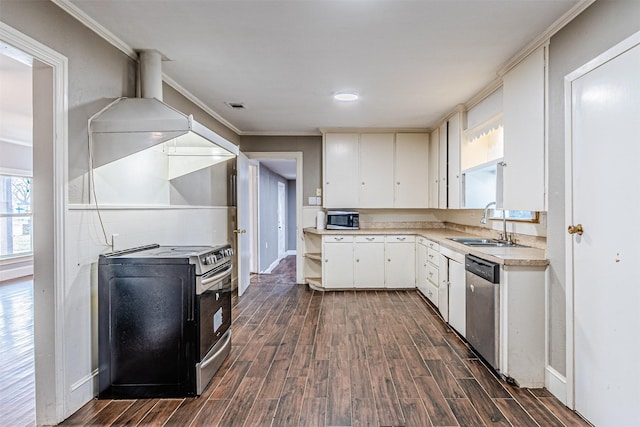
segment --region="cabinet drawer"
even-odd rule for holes
[[[439,272],[438,267],[434,265],[429,263],[427,265],[427,278],[434,286],[438,287],[439,281]]]
[[[380,235],[376,235],[374,236],[355,236],[355,242],[358,243],[384,243],[384,236]]]
[[[431,282],[427,282],[427,286],[423,292],[426,297],[437,307],[438,305],[438,288],[434,286]]]
[[[427,246],[431,249],[439,252],[440,250],[439,244],[432,241],[427,241]]]
[[[353,242],[353,236],[349,235],[325,235],[323,238],[325,243],[349,243]]]
[[[424,237],[417,237],[417,243],[427,246],[428,246],[429,243],[433,243]]]
[[[428,247],[427,252],[427,261],[430,263],[434,264],[435,268],[439,268],[437,266],[439,262],[439,251]]]
[[[388,235],[386,238],[387,243],[411,243],[415,242],[415,236],[411,235]]]

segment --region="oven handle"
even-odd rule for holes
[[[202,362],[201,362],[199,367],[204,368],[208,365],[215,360],[218,355],[225,350],[225,345],[221,345],[219,349],[213,354],[208,354],[204,357]],[[231,338],[231,332],[230,330],[225,333],[224,340],[223,342],[228,342]]]
[[[211,284],[215,282],[217,282],[231,275],[232,271],[232,270],[231,266],[229,269],[225,270],[222,272],[210,277],[202,278],[201,281],[201,287],[203,291]]]

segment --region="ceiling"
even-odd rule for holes
[[[168,59],[163,64],[164,74],[199,100],[240,134],[317,134],[321,128],[428,128],[459,104],[465,103],[497,78],[497,72],[517,53],[581,0],[309,0],[303,1],[239,0],[55,0],[59,4],[79,10],[133,50],[155,49]],[[332,98],[334,92],[349,89],[358,92],[362,98],[358,102],[340,103]],[[239,110],[231,109],[226,103],[242,103],[246,108]]]
[[[0,44],[0,142],[11,143],[21,145],[32,145],[32,68],[27,59],[16,54],[15,50],[4,44]]]
[[[279,175],[288,180],[296,180],[296,159],[262,159],[258,157],[252,157],[252,159],[258,160],[261,165],[265,166],[275,173]]]

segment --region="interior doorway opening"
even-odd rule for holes
[[[252,273],[271,274],[283,260],[289,258],[289,263],[295,265],[296,283],[302,283],[300,260],[297,255],[301,233],[302,197],[302,152],[255,152],[245,153],[250,160],[250,175],[249,184],[251,219],[250,241]],[[295,257],[292,263],[291,257]]]
[[[33,57],[14,47],[0,42],[0,347],[3,353],[0,363],[0,371],[8,373],[3,378],[3,385],[0,389],[0,406],[6,409],[3,420],[9,425],[30,425],[35,423],[35,392],[33,250],[33,219],[31,205],[31,185],[33,174]]]

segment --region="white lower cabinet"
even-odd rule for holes
[[[459,262],[453,259],[449,259],[449,297],[449,324],[459,333],[463,336],[466,336],[466,276],[464,263]]]
[[[327,235],[323,237],[323,249],[322,256],[323,260],[322,277],[323,287],[328,288],[352,288],[354,281],[354,265],[353,236],[342,235],[336,236]]]
[[[415,236],[403,235],[386,235],[385,252],[386,261],[385,272],[385,286],[388,288],[411,288],[416,286],[415,261]]]
[[[429,289],[427,276],[428,276],[427,248],[426,244],[425,239],[419,238],[416,244],[416,285],[419,291],[423,294],[429,298],[428,291]]]
[[[354,288],[383,288],[385,279],[385,245],[384,236],[378,235],[376,236],[356,236],[354,246]]]

